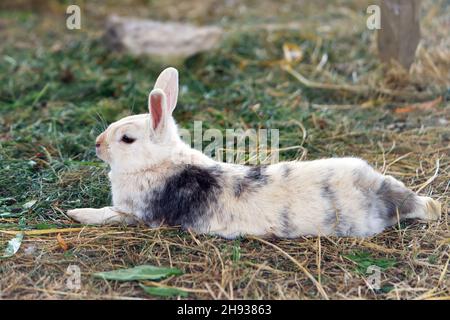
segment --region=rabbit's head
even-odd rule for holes
[[[129,116],[111,124],[106,130],[97,137],[96,142],[96,152],[99,158],[110,164],[112,169],[123,172],[136,172],[161,163],[170,158],[173,152],[181,142],[175,122],[172,116],[172,113],[176,105],[178,93],[178,73],[176,69],[172,68],[167,68],[161,73],[156,82],[154,89],[150,92],[148,101],[149,113],[145,114]]]

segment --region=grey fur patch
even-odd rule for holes
[[[349,219],[338,212],[336,212],[335,215],[335,235],[341,237],[352,236],[354,232],[354,226],[352,222]]]
[[[329,182],[328,182],[333,173],[331,172],[324,183],[321,192],[322,196],[329,205],[330,208],[326,215],[324,222],[326,226],[331,226],[334,230],[336,236],[348,236],[352,235],[354,227],[352,222],[347,217],[342,214],[339,204],[338,198],[335,191],[332,188]]]
[[[284,178],[288,178],[292,170],[290,166],[288,164],[284,164],[282,168],[282,177]]]
[[[233,188],[235,197],[239,198],[244,192],[253,192],[258,188],[267,184],[268,182],[268,175],[265,173],[266,169],[266,165],[262,165],[260,166],[248,167],[243,177],[237,177],[233,185]]]
[[[134,206],[134,202],[132,198],[128,198],[124,199],[124,203],[126,207],[127,206],[129,208],[133,208]]]
[[[396,185],[391,181],[385,179],[382,183],[376,194],[378,198],[381,202],[385,210],[383,210],[384,216],[390,219],[397,218],[397,210],[400,215],[404,215],[413,212],[416,208],[418,204],[417,201],[418,199],[416,194],[410,190],[400,184]]]
[[[168,178],[163,186],[147,194],[145,201],[146,205],[142,210],[144,213],[144,219],[148,224],[161,223],[165,223],[169,225],[180,225],[185,228],[192,227],[196,228],[208,224],[207,218],[217,206],[217,200],[222,190],[221,184],[222,176],[222,172],[219,166],[207,167],[203,167],[192,165],[184,165],[177,173]]]
[[[337,201],[335,192],[331,188],[330,184],[326,183],[325,183],[322,188],[321,190],[321,194],[323,198],[325,198],[333,207],[337,207],[336,206]]]
[[[334,190],[331,189],[331,187],[327,181],[323,186],[321,190],[321,195],[324,199],[324,202],[328,204],[329,208],[326,213],[325,220],[324,219],[325,226],[328,226],[333,225],[335,230],[336,229],[337,229],[339,223],[339,219],[338,218],[339,214],[337,206],[337,201],[336,196]]]
[[[243,184],[243,179],[239,178],[237,178],[233,186],[234,196],[238,198],[239,197],[240,197],[244,187]]]
[[[267,166],[265,165],[257,165],[259,166],[254,166],[250,167],[245,175],[244,179],[246,179],[250,181],[257,182],[262,184],[266,184],[267,182],[267,176],[265,172]]]
[[[290,209],[286,206],[281,210],[280,215],[281,235],[288,238],[291,238],[296,236],[296,230],[292,223],[291,214]]]

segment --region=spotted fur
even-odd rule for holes
[[[170,225],[179,225],[186,228],[194,228],[208,220],[221,194],[221,170],[219,166],[206,168],[193,165],[183,165],[179,171],[168,177],[166,181],[158,188],[150,189],[141,201],[142,207],[137,209],[141,214],[144,220],[150,224],[161,223],[166,223]]]

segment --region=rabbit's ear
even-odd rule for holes
[[[154,87],[155,89],[159,88],[159,89],[163,90],[166,95],[167,99],[167,104],[168,110],[171,115],[176,106],[178,94],[178,72],[174,67],[169,67],[162,71],[157,80]]]
[[[155,131],[160,131],[164,128],[167,121],[168,111],[167,103],[167,99],[166,95],[163,90],[159,89],[153,89],[149,95],[149,110],[151,121],[151,128]]]

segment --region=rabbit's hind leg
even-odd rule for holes
[[[385,176],[380,188],[377,193],[380,199],[384,204],[386,215],[395,221],[399,215],[400,219],[409,218],[427,220],[438,220],[441,213],[441,204],[437,201],[428,197],[419,196],[409,189],[401,182],[390,176]]]
[[[429,197],[422,196],[418,196],[419,199],[417,207],[414,211],[405,215],[405,218],[409,218],[434,221],[432,220],[439,220],[442,211],[441,207],[441,203]]]

